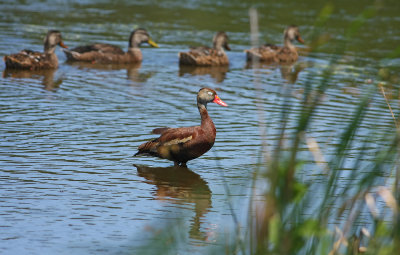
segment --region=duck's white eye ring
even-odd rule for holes
[[[210,91],[207,92],[207,93],[212,96],[214,94]]]

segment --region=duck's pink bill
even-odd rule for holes
[[[229,106],[224,102],[223,102],[216,94],[215,97],[213,101],[213,102],[218,104],[222,106],[226,106],[224,107]]]

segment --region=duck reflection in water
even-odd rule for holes
[[[64,82],[62,78],[55,79],[54,77],[55,75],[56,69],[31,70],[8,69],[7,69],[5,69],[3,73],[3,78],[13,78],[30,79],[34,79],[41,80],[45,90],[52,91],[53,91],[60,87],[61,83]]]
[[[184,74],[197,75],[210,75],[217,83],[223,82],[229,69],[229,66],[215,66],[211,67],[205,66],[196,66],[180,65],[179,68],[179,75],[180,77],[186,75]]]
[[[280,67],[281,77],[287,81],[288,81],[289,84],[293,84],[297,81],[299,73],[306,68],[306,65],[305,65],[301,63],[297,63],[299,64],[291,65],[281,65]]]
[[[97,63],[77,62],[67,62],[67,64],[77,67],[79,69],[94,69],[106,71],[108,70],[112,71],[113,70],[121,70],[126,69],[127,79],[132,81],[136,83],[141,83],[145,82],[151,77],[155,74],[155,72],[141,73],[139,71],[141,67],[141,63],[123,64],[105,64]]]
[[[151,167],[139,165],[133,165],[137,168],[138,176],[145,178],[144,182],[156,186],[155,199],[174,203],[185,204],[189,203],[194,205],[194,209],[195,215],[191,221],[189,233],[190,238],[197,240],[204,241],[208,240],[209,234],[205,231],[201,231],[201,227],[202,219],[206,213],[211,209],[211,191],[206,181],[205,181],[197,174],[187,168],[177,167]]]
[[[305,62],[301,62],[293,64],[277,65],[279,64],[270,64],[254,61],[252,62],[247,62],[245,68],[248,69],[267,69],[274,70],[278,68],[279,68],[280,72],[282,78],[288,82],[286,83],[293,84],[297,81],[299,73],[309,66],[309,64]]]

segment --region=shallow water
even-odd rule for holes
[[[243,51],[250,46],[248,12],[249,4],[236,1],[121,1],[111,4],[101,1],[3,1],[0,5],[0,54],[4,55],[24,49],[42,50],[43,37],[48,29],[60,29],[66,45],[73,47],[90,42],[112,43],[126,49],[128,35],[135,27],[145,27],[161,48],[142,47],[144,62],[139,66],[96,66],[65,63],[65,55],[57,48],[60,66],[56,71],[36,72],[4,71],[0,86],[0,254],[109,254],[134,252],[154,234],[154,230],[173,219],[179,220],[186,235],[187,244],[180,248],[184,252],[204,253],[213,243],[225,243],[219,238],[233,227],[232,213],[226,201],[231,201],[238,218],[245,220],[252,175],[264,141],[268,149],[275,144],[281,126],[279,122],[284,97],[288,90],[293,109],[289,122],[289,129],[294,127],[306,82],[311,76],[316,85],[322,78],[322,72],[333,56],[340,59],[321,106],[315,115],[308,136],[316,139],[327,158],[331,157],[341,131],[345,128],[361,97],[368,92],[369,83],[376,83],[377,72],[384,72],[390,81],[386,91],[394,111],[398,110],[398,79],[393,71],[400,67],[400,59],[388,58],[400,41],[398,13],[400,6],[396,1],[384,2],[374,17],[348,43],[341,56],[335,55],[337,46],[346,41],[344,31],[360,12],[357,1],[338,2],[332,17],[323,30],[332,38],[317,51],[307,55],[303,54],[293,67],[285,68],[273,67],[247,68]],[[208,110],[217,128],[217,138],[212,151],[188,163],[189,170],[171,168],[172,163],[161,159],[132,157],[138,145],[154,137],[150,132],[153,128],[167,126],[190,126],[200,123],[195,101],[196,93],[201,87],[213,87],[229,107],[209,105]],[[307,0],[298,5],[291,2],[253,3],[259,12],[260,41],[281,43],[282,32],[287,24],[299,24],[304,40],[311,39],[316,18],[323,7],[322,2]],[[214,31],[224,30],[229,34],[231,50],[228,54],[231,64],[228,69],[179,68],[177,54],[192,45],[210,44]],[[372,154],[385,141],[382,134],[393,128],[393,119],[381,94],[377,93],[361,126],[352,154],[361,148],[363,140],[374,134],[376,140],[369,150]],[[302,178],[320,181],[324,178],[311,163],[312,158],[305,146],[304,156],[310,159],[309,171],[302,173]],[[308,46],[300,46],[304,53]]]

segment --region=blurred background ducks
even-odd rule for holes
[[[58,67],[58,59],[55,53],[55,49],[57,45],[58,45],[64,48],[67,48],[62,41],[62,37],[60,32],[56,30],[50,30],[47,34],[44,41],[44,53],[40,52],[35,52],[31,50],[25,49],[18,53],[9,55],[4,57],[6,68],[17,69],[39,70],[42,69],[54,69]]]
[[[120,47],[108,44],[96,43],[91,45],[79,46],[70,50],[64,50],[68,61],[76,61],[96,63],[111,64],[124,64],[137,63],[141,62],[143,58],[142,53],[139,47],[142,43],[147,43],[153,47],[159,47],[154,41],[152,41],[148,33],[145,29],[140,28],[133,31],[132,32],[129,39],[129,44],[128,51],[124,52]]]
[[[298,60],[298,54],[295,45],[292,43],[296,40],[301,43],[304,43],[303,39],[300,36],[299,30],[297,26],[291,25],[285,29],[284,34],[284,45],[283,47],[270,44],[267,44],[260,47],[251,49],[245,50],[247,57],[247,61],[256,61],[274,63],[292,63]]]
[[[224,49],[230,50],[228,43],[228,37],[225,32],[217,32],[213,39],[213,49],[205,46],[195,47],[191,47],[190,52],[179,52],[179,62],[181,65],[204,66],[222,66],[229,65],[229,61]]]

